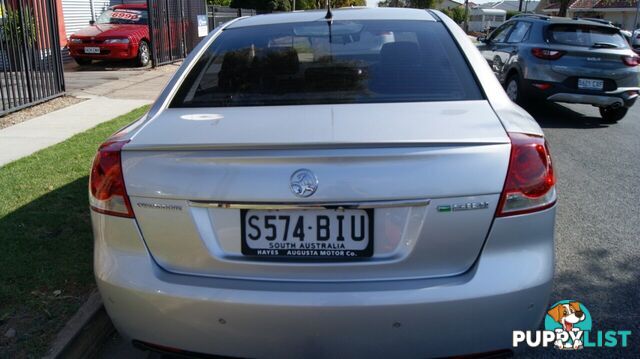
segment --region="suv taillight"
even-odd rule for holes
[[[532,48],[531,51],[534,56],[541,59],[550,60],[556,60],[562,57],[565,53],[565,51],[540,48]]]
[[[121,149],[129,141],[109,141],[101,145],[95,158],[93,164],[90,177],[90,204],[92,209],[100,213],[121,217],[134,218],[133,212],[125,187],[121,162]]]
[[[625,65],[630,66],[632,67],[637,66],[640,64],[640,57],[636,56],[622,56],[622,61],[623,61]]]
[[[512,147],[509,166],[505,184],[498,207],[497,217],[502,217],[539,211],[553,206],[556,202],[555,177],[548,147],[543,137],[536,136],[520,133],[509,133]]]

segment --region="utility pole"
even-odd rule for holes
[[[633,27],[631,30],[632,32],[636,30],[638,27],[638,20],[640,9],[640,0],[638,1],[636,1],[636,10]]]
[[[90,0],[89,2],[91,14],[91,20],[94,21],[96,20],[95,17],[94,3],[93,0]]]
[[[295,11],[296,9],[296,0],[293,0],[293,6],[292,11]]]
[[[519,5],[518,12],[522,12],[522,8],[523,0],[519,0]]]
[[[465,33],[468,33],[468,21],[469,13],[468,15],[469,9],[469,0],[465,0],[465,4],[464,19],[464,29]]]

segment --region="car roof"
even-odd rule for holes
[[[115,5],[111,7],[114,9],[129,9],[146,10],[147,8],[147,4],[118,4],[120,5]]]
[[[530,20],[532,21],[550,24],[568,24],[585,25],[598,26],[610,28],[617,28],[610,24],[606,24],[601,21],[598,21],[598,19],[594,19],[578,18],[578,19],[562,17],[540,15],[538,14],[522,14],[524,15],[515,16],[510,19],[513,20]]]
[[[397,8],[377,8],[356,7],[352,8],[346,8],[332,9],[333,21],[348,20],[413,20],[436,21],[436,18],[429,12],[423,9]],[[301,22],[322,21],[326,14],[326,9],[321,10],[299,11],[273,14],[259,15],[244,18],[229,25],[228,28],[236,28],[252,26],[289,23]]]
[[[575,19],[556,17],[552,17],[550,23],[557,24],[567,24],[588,25],[592,25],[604,27],[608,27],[612,28],[615,27],[609,24],[605,24],[599,21],[596,21],[584,19]]]

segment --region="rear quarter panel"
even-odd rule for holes
[[[524,110],[510,100],[504,91],[501,84],[484,58],[460,26],[448,17],[439,11],[433,11],[443,22],[457,42],[476,76],[481,87],[487,99],[507,132],[518,132],[544,136],[542,130],[535,120]]]

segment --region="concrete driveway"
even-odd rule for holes
[[[64,74],[67,94],[75,97],[102,96],[111,98],[124,99],[155,100],[159,93],[173,73],[177,70],[179,63],[166,65],[156,68],[147,67],[143,68],[134,67],[126,62],[97,62],[88,66],[79,66],[74,63],[66,63]]]
[[[551,105],[532,113],[544,129],[549,141],[557,172],[559,198],[556,234],[557,261],[555,285],[551,300],[575,299],[582,302],[590,312],[594,322],[594,330],[632,330],[628,349],[585,349],[578,352],[560,351],[553,349],[531,349],[517,355],[521,357],[639,358],[640,351],[640,105],[636,105],[619,124],[609,126],[598,124],[597,109],[589,106],[569,106]],[[144,354],[115,337],[103,350],[101,358],[116,358],[126,354],[144,358]]]

